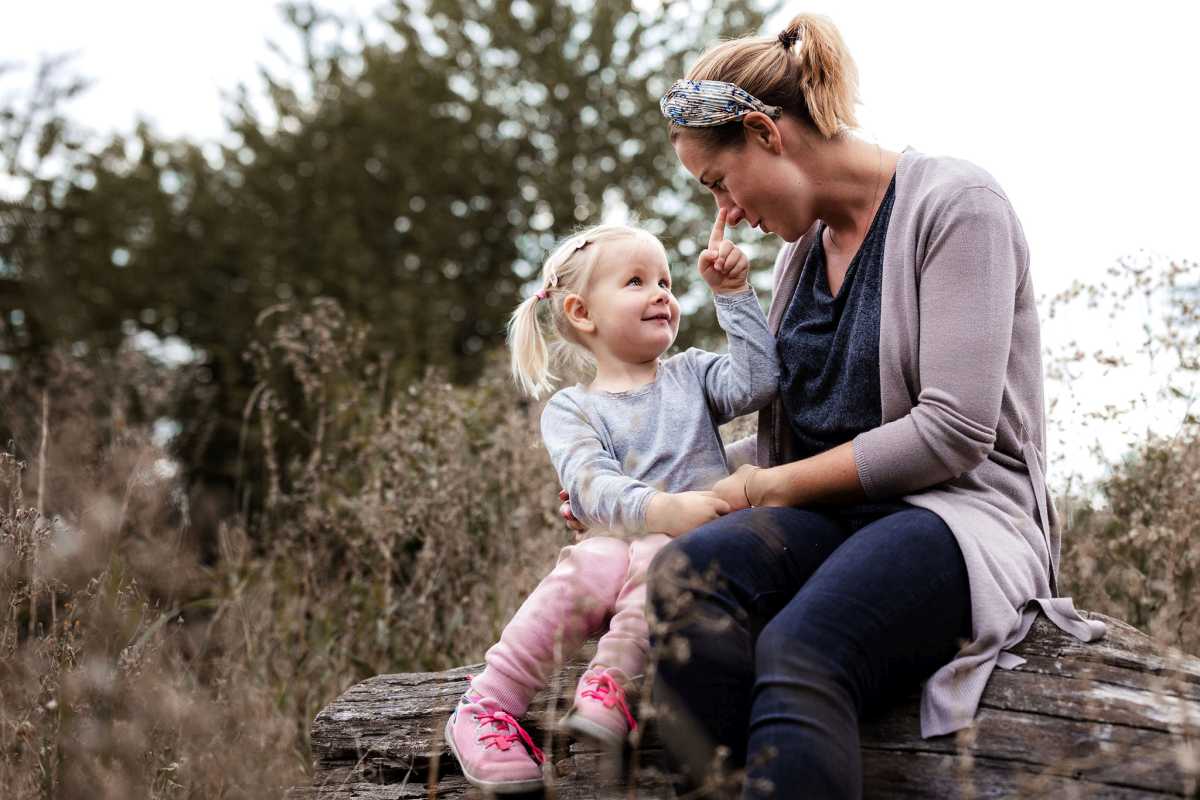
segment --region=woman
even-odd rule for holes
[[[685,168],[709,189],[734,226],[742,220],[787,241],[776,263],[769,319],[781,360],[780,397],[759,415],[757,438],[732,445],[728,460],[745,463],[715,490],[737,510],[672,542],[652,564],[651,604],[658,621],[655,643],[662,656],[652,691],[664,740],[685,790],[709,785],[718,753],[731,768],[747,764],[745,796],[858,797],[862,791],[858,720],[922,681],[921,732],[927,738],[969,726],[991,670],[1022,661],[1006,651],[1024,638],[1040,608],[1061,627],[1087,642],[1103,636],[1103,624],[1079,618],[1069,599],[1055,597],[1060,534],[1045,483],[1043,385],[1037,315],[1023,230],[1004,192],[988,173],[965,161],[883,149],[853,137],[856,70],[834,26],[823,18],[801,14],[776,38],[747,37],[713,46],[661,100],[675,151]]]

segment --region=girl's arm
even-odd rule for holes
[[[746,254],[725,237],[726,209],[718,208],[708,247],[698,256],[698,271],[713,291],[718,324],[726,332],[729,343],[729,353],[723,356],[692,348],[685,355],[690,358],[702,379],[709,405],[719,425],[743,414],[758,410],[767,404],[776,393],[779,371],[775,342],[754,291],[749,282],[749,263]]]
[[[693,348],[685,353],[693,362],[698,375],[702,377],[705,393],[719,425],[744,414],[759,410],[772,400],[778,389],[779,369],[776,345],[754,290],[749,288],[737,294],[714,294],[718,323],[726,333],[729,341],[729,353],[721,355]]]
[[[625,475],[616,459],[607,451],[584,410],[561,391],[550,399],[543,413],[541,423],[543,438],[568,500],[573,517],[587,527],[603,528],[608,533],[627,536],[656,532],[678,535],[729,511],[729,505],[710,492],[665,493]]]
[[[600,437],[583,408],[562,391],[554,395],[546,405],[541,418],[542,437],[563,488],[568,494],[572,515],[587,527],[602,527],[618,533],[635,534],[644,532],[647,506],[657,490],[624,474],[619,463],[604,447]]]

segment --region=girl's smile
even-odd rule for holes
[[[589,314],[595,326],[595,353],[602,362],[609,359],[632,364],[652,363],[671,346],[677,334],[680,314],[678,302],[671,291],[671,279],[665,253],[658,242],[649,237],[639,237],[607,244],[602,263],[598,264],[587,293]]]

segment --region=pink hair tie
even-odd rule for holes
[[[548,294],[546,290],[542,289],[537,292],[534,296],[539,300],[544,300],[547,298]]]

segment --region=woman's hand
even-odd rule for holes
[[[749,507],[746,485],[753,478],[751,477],[764,470],[752,465],[744,464],[733,473],[714,485],[712,492],[730,505],[732,511]],[[764,476],[759,475],[755,483],[754,488],[756,492],[761,492],[760,486]],[[757,495],[752,499],[759,499]]]
[[[678,493],[659,492],[652,497],[646,511],[646,528],[654,532],[659,532],[676,537],[731,511],[730,505],[711,491],[690,491]]]
[[[748,257],[724,236],[728,212],[720,207],[710,237],[707,248],[700,253],[698,263],[699,272],[715,294],[730,294],[745,291],[748,287]]]

